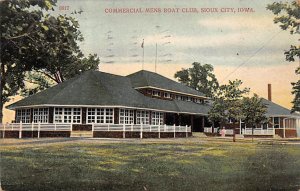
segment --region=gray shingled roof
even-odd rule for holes
[[[147,97],[135,90],[131,82],[130,78],[96,71],[88,71],[83,74],[36,94],[23,99],[8,106],[9,109],[13,109],[21,107],[25,107],[47,105],[76,106],[120,106],[129,107],[144,108],[168,111],[182,113],[190,113],[207,114],[209,109],[207,105],[175,100],[170,101],[168,100],[163,100]]]
[[[206,96],[202,93],[186,86],[180,83],[174,81],[156,73],[155,73],[148,71],[142,70],[135,73],[129,75],[126,77],[130,78],[132,84],[134,88],[141,87],[150,86],[174,91],[179,92],[196,95],[204,97]]]
[[[263,103],[267,106],[267,116],[271,117],[276,116],[296,116],[290,113],[292,112],[290,110],[279,105],[273,102],[266,99],[262,98]]]

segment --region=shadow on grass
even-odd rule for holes
[[[247,160],[244,165],[245,170],[247,173],[244,177],[244,183],[240,184],[247,190],[296,190],[300,189],[300,160],[299,151],[294,155],[289,152],[285,146],[279,145],[274,146],[269,146],[269,149],[258,150],[255,155],[249,156]],[[300,149],[298,148],[295,145],[295,149]]]

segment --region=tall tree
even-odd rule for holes
[[[275,2],[267,6],[267,9],[271,11],[275,14],[274,22],[275,24],[279,24],[282,30],[289,30],[292,35],[299,34],[300,32],[300,2],[292,1],[291,3],[285,2]],[[300,85],[300,81],[299,79],[296,83],[292,83],[293,87],[294,100],[291,102],[293,103],[292,112],[296,111],[300,112]],[[292,62],[296,60],[298,58],[300,63],[300,46],[298,45],[291,45],[289,50],[288,50],[284,52],[287,61]],[[296,75],[299,75],[300,65],[296,71]]]
[[[232,81],[229,81],[229,83],[224,85],[221,85],[214,98],[211,110],[209,112],[209,117],[210,121],[215,122],[221,122],[221,124],[227,123],[226,122],[230,119],[232,119],[238,121],[243,118],[242,105],[242,101],[243,95],[249,92],[249,88],[242,88],[241,90],[242,81],[240,80],[236,80]]]
[[[175,73],[175,78],[177,78],[179,82],[180,82],[186,85],[203,93],[207,96],[209,97],[213,97],[215,92],[218,88],[219,84],[213,72],[214,70],[212,65],[208,64],[203,64],[196,62],[194,62],[192,68],[184,69]]]
[[[257,94],[253,94],[255,95],[252,97],[244,97],[242,101],[242,107],[243,117],[242,119],[246,125],[252,127],[252,128],[257,127],[261,124],[264,123],[268,122],[268,118],[266,116],[267,110],[267,106],[262,102],[262,98],[259,98]]]
[[[47,80],[43,80],[43,75],[53,80],[53,82],[58,83],[83,69],[94,69],[95,65],[89,68],[85,61],[93,59],[92,63],[99,62],[95,55],[85,59],[77,43],[83,40],[82,34],[80,33],[78,21],[72,17],[64,15],[53,16],[50,14],[56,4],[56,0],[9,0],[7,1],[0,1],[1,27],[1,47],[1,64],[0,71],[1,75],[0,84],[1,95],[0,116],[0,123],[2,122],[3,112],[3,104],[8,101],[10,96],[16,95],[25,85],[24,80],[28,72],[35,71],[32,75],[41,74],[36,80],[41,82],[42,86],[47,86]],[[78,69],[76,72],[69,69],[74,68]],[[84,67],[78,67],[83,63]]]

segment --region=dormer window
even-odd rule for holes
[[[165,92],[164,95],[165,98],[171,98],[171,97],[170,93]]]
[[[185,96],[181,96],[181,100],[184,101],[186,101],[187,97]]]
[[[152,94],[153,96],[157,96],[160,97],[161,95],[162,94],[158,91],[153,90]]]

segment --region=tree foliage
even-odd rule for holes
[[[271,11],[275,14],[274,23],[279,25],[280,26],[282,30],[289,30],[292,35],[300,33],[300,3],[295,1],[290,2],[292,3],[284,2],[286,3],[280,2],[275,2],[267,6],[267,9]],[[300,81],[299,79],[297,83],[292,83],[293,87],[294,100],[291,102],[293,103],[292,112],[296,111],[300,112],[300,85]],[[300,61],[300,46],[298,45],[291,45],[289,50],[288,50],[284,52],[287,61],[292,62],[296,60],[297,57]],[[296,71],[296,75],[299,75],[300,66]]]
[[[268,122],[268,118],[266,116],[267,110],[267,106],[262,102],[262,98],[259,98],[257,94],[253,94],[255,95],[252,97],[244,97],[242,101],[242,105],[241,106],[243,115],[242,119],[247,126],[252,128],[260,126],[259,125],[259,124]]]
[[[249,88],[242,88],[241,90],[242,81],[240,80],[235,80],[233,81],[229,81],[229,83],[224,85],[221,85],[217,92],[215,97],[214,97],[211,110],[209,112],[209,117],[210,121],[214,122],[218,122],[225,123],[229,119],[239,120],[243,118],[242,103],[242,101],[243,95],[249,92]]]
[[[219,84],[213,72],[214,70],[212,65],[208,64],[203,64],[196,62],[194,62],[192,68],[184,69],[175,73],[175,78],[176,78],[182,83],[205,94],[205,95],[209,97],[213,97],[215,92],[218,88]]]
[[[292,112],[296,112],[296,111],[300,112],[300,80],[299,80],[296,82],[291,84],[293,85],[292,94],[296,95],[295,96],[292,102],[293,106],[292,108]],[[300,69],[299,67],[296,71],[296,74],[299,75],[300,75]]]
[[[0,1],[1,27],[1,44],[0,48],[1,60],[0,91],[1,89],[0,122],[2,122],[2,110],[4,103],[8,101],[10,96],[16,95],[20,89],[26,88],[24,81],[27,76],[27,81],[36,82],[37,88],[31,92],[31,94],[50,86],[53,83],[58,83],[79,73],[89,69],[96,69],[98,65],[99,61],[96,55],[91,55],[86,59],[78,46],[78,42],[82,41],[83,37],[79,29],[79,24],[77,20],[70,16],[62,15],[55,16],[51,15],[51,11],[53,11],[56,4],[56,0],[9,0],[7,1]]]

